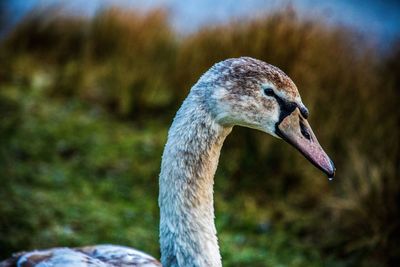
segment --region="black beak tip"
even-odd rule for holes
[[[334,177],[336,172],[336,168],[332,160],[328,159],[330,160],[331,169],[327,171],[326,172],[327,175],[329,180],[332,180]]]

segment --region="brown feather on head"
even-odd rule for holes
[[[207,95],[211,98],[210,103],[211,112],[220,124],[228,126],[238,125],[260,130],[285,140],[297,149],[316,166],[323,171],[330,177],[334,175],[335,167],[318,142],[307,120],[309,113],[302,101],[296,85],[281,69],[259,60],[248,57],[240,57],[226,60],[216,64],[199,80],[198,87],[202,89],[212,88]]]

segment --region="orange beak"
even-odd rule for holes
[[[291,144],[298,150],[312,163],[326,174],[330,180],[334,177],[335,173],[335,166],[331,160],[322,148],[312,130],[308,122],[301,114],[297,107],[292,113],[284,118],[280,123],[276,125],[276,134],[284,140]]]

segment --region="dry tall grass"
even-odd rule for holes
[[[269,139],[260,133],[238,130],[227,140],[217,177],[217,197],[232,202],[242,196],[260,209],[265,209],[265,202],[270,204],[266,216],[272,225],[291,225],[288,231],[296,238],[318,249],[323,257],[341,259],[349,266],[394,266],[399,260],[400,215],[398,208],[400,197],[400,150],[399,146],[400,126],[400,90],[400,50],[395,45],[390,55],[382,55],[356,32],[350,29],[328,26],[316,19],[306,21],[298,18],[293,10],[286,10],[258,20],[206,27],[189,36],[179,37],[169,26],[167,14],[161,9],[144,14],[114,8],[100,11],[92,18],[83,18],[66,15],[50,10],[30,13],[2,42],[0,49],[0,85],[3,90],[31,90],[38,84],[45,88],[42,93],[47,101],[59,101],[67,103],[76,100],[108,112],[114,120],[140,125],[144,121],[154,120],[166,127],[179,104],[199,75],[216,62],[229,57],[250,56],[258,58],[278,66],[293,78],[311,112],[310,120],[320,140],[337,165],[337,181],[329,184],[292,149]],[[16,244],[12,239],[17,229],[2,229],[1,244],[7,246],[4,251],[23,247],[22,241]],[[0,121],[1,129],[8,129],[10,123],[18,129],[18,120],[12,121],[12,112],[8,112],[9,119]],[[25,100],[17,98],[12,101],[3,95],[3,107],[11,107]],[[10,209],[0,208],[1,217],[12,215]],[[11,134],[4,134],[3,143],[10,139]],[[3,205],[13,199],[1,199]],[[23,234],[30,229],[19,229]],[[3,157],[9,152],[5,147]]]

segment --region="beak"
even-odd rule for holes
[[[297,107],[293,112],[281,120],[276,126],[276,134],[284,140],[291,144],[298,150],[312,163],[326,174],[330,180],[334,177],[335,173],[335,168],[333,163],[325,152],[320,145],[311,128],[308,122],[301,114]]]

